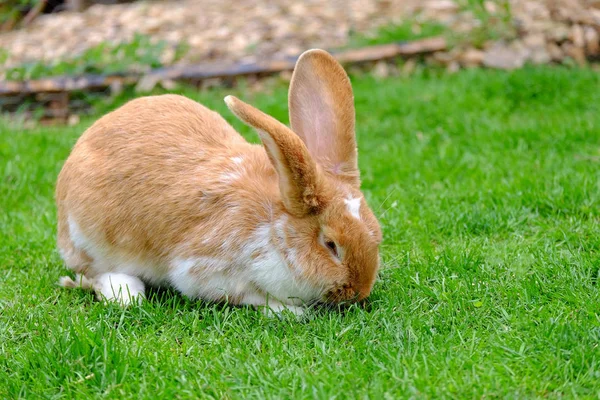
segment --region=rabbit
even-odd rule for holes
[[[351,82],[341,65],[326,50],[308,50],[298,58],[289,87],[289,111],[291,128],[231,95],[223,99],[236,117],[257,131],[263,145],[249,143],[219,114],[184,96],[168,94],[137,98],[100,118],[78,139],[59,174],[56,189],[58,250],[67,267],[77,274],[75,280],[67,276],[61,278],[59,285],[94,290],[99,298],[127,305],[145,298],[145,284],[170,286],[189,298],[282,311],[286,309],[298,314],[314,304],[360,301],[370,295],[379,267],[379,246],[382,240],[381,226],[361,194],[355,134],[355,112]]]

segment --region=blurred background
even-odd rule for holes
[[[179,80],[205,87],[223,84],[223,77],[230,81],[238,76],[254,78],[275,73],[287,77],[295,57],[308,48],[319,47],[334,51],[369,48],[369,53],[352,53],[345,64],[360,65],[380,77],[409,72],[417,65],[426,65],[454,72],[464,68],[481,67],[513,69],[529,64],[584,64],[597,59],[600,54],[600,0],[281,0],[243,0],[233,1],[211,0],[149,1],[101,0],[5,0],[0,3],[0,83],[0,108],[9,112],[17,110],[33,113],[32,104],[42,105],[45,111],[35,111],[36,115],[66,121],[74,110],[85,111],[85,103],[72,102],[72,96],[64,93],[101,91],[118,92],[124,87],[135,86],[138,92],[147,92],[158,85],[173,90]],[[375,45],[414,42],[410,49],[371,48]],[[47,78],[87,76],[87,83]],[[174,66],[179,69],[157,73],[157,69]]]

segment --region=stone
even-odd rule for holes
[[[475,49],[468,49],[461,54],[460,53],[458,60],[460,64],[466,67],[473,67],[482,65],[485,55],[483,51]]]
[[[374,66],[372,70],[372,74],[377,77],[380,78],[384,78],[389,76],[390,74],[390,69],[388,64],[384,61],[378,61]]]
[[[579,25],[575,24],[571,28],[570,38],[574,46],[578,47],[579,48],[583,48],[585,45],[585,41],[584,32],[583,28]]]
[[[596,56],[600,55],[600,36],[595,28],[588,26],[584,27],[584,37],[585,43],[586,53],[591,56]]]
[[[527,56],[520,51],[501,42],[493,45],[484,52],[483,63],[486,67],[510,70],[522,67],[526,60]]]
[[[583,47],[578,47],[570,43],[565,43],[560,47],[562,47],[564,54],[574,60],[577,64],[581,65],[585,65],[587,60],[586,59],[585,52]]]
[[[451,74],[455,73],[459,71],[461,67],[459,62],[457,61],[453,61],[449,63],[446,68],[446,71]]]
[[[529,53],[528,60],[535,64],[545,64],[551,61],[552,58],[548,51],[546,44],[546,38],[543,34],[539,33],[533,33],[535,34],[530,34],[524,37],[522,41],[523,45],[528,49]]]
[[[552,61],[558,62],[562,60],[564,57],[564,53],[560,46],[553,42],[552,42],[548,44],[546,48],[549,55]]]

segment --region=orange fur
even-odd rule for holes
[[[298,62],[290,90],[290,114],[294,131],[269,116],[233,97],[226,98],[227,105],[242,120],[257,129],[264,146],[249,144],[218,114],[189,99],[175,95],[152,96],[136,99],[101,118],[80,137],[58,177],[56,193],[58,212],[58,246],[68,268],[91,279],[102,273],[125,273],[156,284],[170,283],[186,292],[211,300],[228,299],[232,303],[261,305],[272,294],[284,305],[299,305],[292,297],[299,297],[302,302],[364,299],[370,293],[379,264],[378,247],[382,237],[379,224],[360,193],[351,86],[345,72],[329,54],[320,50],[305,52]],[[317,117],[324,130],[315,129],[313,118],[315,104],[331,108]],[[294,282],[277,282],[276,275]],[[315,146],[319,143],[327,144],[326,148]],[[228,287],[220,293],[219,286]]]

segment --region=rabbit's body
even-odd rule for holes
[[[110,272],[122,273],[158,284],[170,283],[187,296],[246,303],[264,303],[266,290],[275,298],[297,298],[298,302],[314,299],[316,290],[296,280],[274,245],[277,231],[285,228],[285,219],[277,205],[278,191],[276,174],[262,146],[249,144],[216,113],[182,96],[163,95],[137,99],[101,119],[80,138],[59,177],[57,196],[59,204],[59,248],[69,267],[91,279]],[[172,120],[185,121],[181,124],[170,124]]]
[[[131,298],[143,295],[144,281],[158,285],[169,284],[190,297],[236,304],[268,305],[278,308],[331,299],[340,300],[366,296],[372,285],[378,265],[377,245],[382,238],[378,225],[360,193],[356,167],[353,125],[349,142],[337,146],[327,137],[324,144],[345,156],[337,164],[333,153],[322,159],[323,165],[315,164],[301,139],[283,125],[234,98],[227,99],[228,105],[241,119],[257,128],[265,146],[249,144],[218,114],[183,96],[164,95],[136,99],[100,119],[82,135],[60,173],[57,184],[58,226],[58,247],[68,267],[78,274],[80,282],[63,277],[62,285],[94,288],[101,296],[126,302]],[[303,137],[309,146],[314,139]]]

